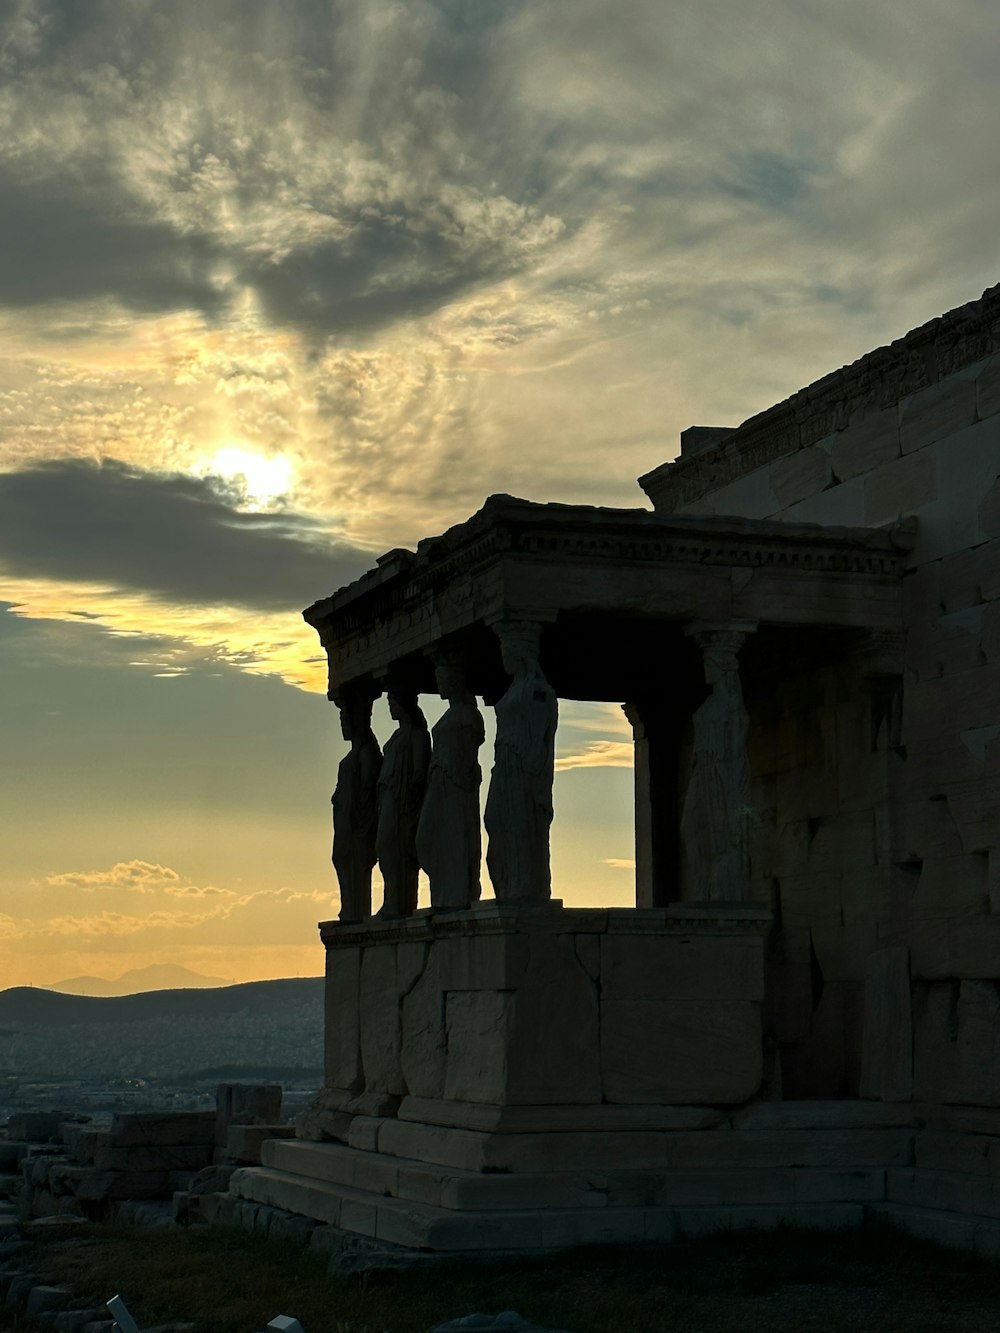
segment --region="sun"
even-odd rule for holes
[[[241,507],[250,510],[268,509],[290,492],[294,476],[294,468],[291,460],[282,455],[267,456],[246,447],[228,444],[206,458],[199,470],[202,475],[215,475],[235,484],[242,493]]]

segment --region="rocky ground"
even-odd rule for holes
[[[298,1319],[306,1333],[426,1333],[433,1329],[537,1328],[582,1333],[762,1333],[815,1329],[830,1333],[878,1329],[939,1333],[994,1333],[1000,1301],[1000,1267],[889,1233],[742,1233],[662,1247],[578,1251],[543,1259],[506,1258],[419,1270],[330,1277],[319,1256],[302,1247],[215,1228],[153,1230],[112,1226],[81,1228],[70,1235],[53,1227],[36,1228],[28,1246],[16,1255],[17,1267],[31,1269],[33,1286],[70,1290],[76,1306],[91,1310],[120,1290],[143,1329],[160,1324],[190,1324],[192,1333],[251,1333],[281,1311]],[[0,1307],[0,1330],[29,1328],[11,1308]],[[529,1323],[495,1322],[500,1312],[513,1310]]]

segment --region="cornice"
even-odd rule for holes
[[[866,413],[893,407],[903,398],[1000,351],[1000,284],[986,290],[980,299],[949,311],[847,366],[825,376],[780,403],[752,417],[715,444],[663,464],[637,479],[658,510],[669,512],[700,499],[703,495],[740,479],[744,475],[840,431]]]
[[[492,497],[478,513],[440,536],[421,542],[415,554],[392,552],[392,574],[385,564],[302,613],[326,646],[446,595],[457,595],[458,588],[500,558],[567,563],[623,562],[660,566],[685,565],[766,568],[893,579],[900,577],[915,534],[912,523],[885,529],[823,527],[819,525],[726,517],[666,515],[648,511],[533,503],[508,497]]]

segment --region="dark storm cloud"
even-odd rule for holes
[[[0,476],[0,559],[11,575],[100,584],[155,594],[176,603],[235,604],[269,610],[296,610],[359,575],[373,560],[353,547],[329,544],[310,521],[296,514],[241,513],[227,505],[208,481],[188,477],[150,474],[110,460],[102,465],[72,459]]]
[[[429,313],[485,279],[501,276],[517,263],[500,248],[464,251],[418,216],[407,218],[394,209],[391,218],[369,218],[360,223],[354,240],[347,244],[330,244],[295,253],[280,262],[246,270],[242,277],[256,289],[269,314],[277,321],[321,328],[326,331],[363,331]]]
[[[0,304],[23,306],[112,295],[133,310],[151,311],[192,307],[210,311],[219,304],[220,292],[209,281],[210,266],[219,258],[218,247],[207,237],[184,236],[171,227],[146,216],[110,180],[81,187],[55,180],[25,183],[9,167],[0,173]]]

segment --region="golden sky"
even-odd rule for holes
[[[329,794],[342,750],[316,641],[298,611],[358,574],[380,553],[462,520],[492,492],[584,503],[645,504],[633,478],[675,454],[679,431],[692,423],[730,425],[993,284],[1000,173],[994,125],[1000,30],[986,0],[705,0],[694,6],[650,0],[335,0],[14,0],[0,10],[0,612],[3,856],[0,866],[0,987],[170,961],[236,980],[322,970],[314,923],[338,910],[329,856]],[[554,892],[576,902],[627,901],[631,892],[631,786],[624,722],[615,707],[566,705],[559,733]]]

